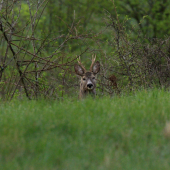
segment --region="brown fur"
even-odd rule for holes
[[[90,69],[90,71],[86,71],[85,67],[81,64],[80,59],[79,60],[77,65],[76,63],[74,67],[75,69],[75,73],[81,77],[80,82],[80,87],[79,98],[81,99],[88,95],[90,95],[95,96],[96,94],[96,76],[97,74],[100,70],[100,63],[97,61],[95,64],[95,58],[92,58],[92,63]]]

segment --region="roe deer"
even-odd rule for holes
[[[96,94],[96,76],[97,74],[100,70],[100,65],[99,61],[95,62],[96,56],[96,54],[94,58],[92,55],[92,62],[90,67],[90,71],[86,71],[85,67],[82,64],[80,60],[80,58],[79,56],[78,64],[75,64],[74,69],[75,67],[75,73],[80,76],[81,76],[80,84],[80,88],[79,99],[81,99],[85,97],[86,95],[91,94],[95,96]]]

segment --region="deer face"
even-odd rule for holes
[[[77,65],[76,63],[74,67],[75,69],[75,73],[81,77],[80,86],[80,98],[89,93],[91,93],[95,94],[96,82],[96,76],[97,74],[100,70],[100,63],[98,61],[96,62],[95,63],[96,55],[94,59],[92,56],[92,63],[90,69],[90,71],[86,71],[86,70],[82,64],[81,65],[80,58]]]
[[[81,78],[81,85],[83,89],[87,91],[88,89],[89,91],[94,89],[95,87],[96,89],[96,79],[95,74],[94,74],[91,72],[86,72]]]

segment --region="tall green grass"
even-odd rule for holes
[[[170,93],[166,91],[156,89],[151,91],[142,91],[133,95],[110,98],[95,98],[97,99],[88,98],[82,101],[73,101],[69,100],[61,102],[57,101],[14,101],[0,104],[0,169],[5,170],[95,170],[155,170],[170,170],[170,139],[164,137],[163,131],[166,122],[170,120]]]

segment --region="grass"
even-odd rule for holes
[[[5,170],[89,170],[133,170],[170,170],[170,139],[165,137],[163,132],[166,122],[170,120],[170,93],[166,91],[156,89],[151,91],[141,91],[133,95],[111,98],[97,98],[93,101],[92,97],[82,101],[74,101],[68,100],[63,102],[55,101],[14,101],[0,104],[0,169]]]

